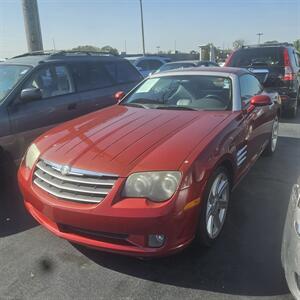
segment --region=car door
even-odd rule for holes
[[[93,61],[72,63],[72,73],[74,77],[77,89],[80,94],[80,100],[79,109],[81,114],[85,114],[111,105],[115,104],[116,102],[114,98],[114,92],[119,91],[113,79],[107,71],[101,61],[97,60]]]
[[[39,135],[55,125],[73,118],[78,115],[78,108],[79,96],[75,92],[74,83],[67,66],[62,64],[55,65],[49,64],[38,69],[25,83],[22,87],[19,94],[9,106],[8,109],[12,132],[16,137],[15,153],[14,154],[15,159],[19,158],[23,153],[28,144]],[[22,89],[37,88],[41,90],[42,98],[37,100],[23,102],[20,96]]]
[[[239,77],[242,106],[242,110],[244,111],[243,120],[244,125],[246,130],[245,137],[245,147],[247,150],[247,162],[250,167],[256,160],[262,151],[264,147],[268,141],[271,130],[272,112],[271,107],[268,106],[254,107],[251,106],[250,101],[253,96],[258,95],[263,93],[263,89],[259,82],[255,76],[250,74],[245,74]]]

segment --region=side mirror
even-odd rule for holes
[[[264,106],[271,105],[272,103],[272,102],[271,98],[267,95],[257,95],[253,97],[252,97],[250,101],[250,104],[256,107],[259,106]]]
[[[28,89],[23,89],[21,92],[20,98],[22,102],[26,102],[38,100],[42,98],[42,93],[40,89],[38,88],[26,88]]]
[[[118,102],[119,103],[124,97],[125,96],[125,92],[123,91],[118,91],[120,92],[116,92],[114,95],[114,97],[117,103]]]
[[[253,111],[256,107],[267,106],[272,104],[272,102],[271,98],[267,95],[255,95],[257,96],[253,96],[250,101],[250,105],[247,110],[247,113],[249,113]]]

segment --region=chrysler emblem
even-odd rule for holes
[[[66,175],[68,175],[70,171],[70,167],[66,165],[64,166],[62,166],[60,172],[61,170],[61,174],[65,176]]]

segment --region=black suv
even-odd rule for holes
[[[296,117],[300,94],[300,54],[295,49],[292,44],[285,43],[281,44],[277,43],[275,44],[264,44],[256,46],[245,46],[233,52],[226,62],[225,66],[246,68],[250,71],[254,73],[264,86],[266,90],[270,91],[275,90],[280,94],[282,102],[282,108],[283,112],[288,114],[293,117]]]
[[[14,160],[19,159],[30,142],[43,132],[57,124],[96,110],[115,104],[114,94],[120,90],[127,92],[143,79],[141,75],[127,60],[106,54],[86,52],[59,51],[55,53],[38,52],[21,55],[0,63],[0,152],[0,159],[4,157],[2,152],[9,153]]]

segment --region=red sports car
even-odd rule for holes
[[[275,151],[278,131],[279,98],[277,94],[266,94],[257,79],[249,71],[233,68],[194,68],[159,73],[146,79],[127,95],[117,94],[123,99],[113,106],[66,123],[50,131],[36,140],[29,148],[20,167],[18,176],[26,207],[35,219],[56,235],[76,243],[101,250],[136,256],[160,256],[170,254],[182,249],[195,239],[210,246],[220,234],[225,221],[231,192],[262,153],[271,154]]]

